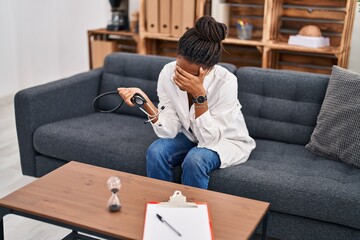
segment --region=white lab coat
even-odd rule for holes
[[[158,85],[159,109],[163,106],[165,107],[160,114],[157,122],[151,125],[159,138],[173,138],[180,132],[184,133],[191,141],[198,143],[198,147],[202,147],[210,149],[218,153],[221,161],[220,169],[245,162],[248,158],[251,152],[255,147],[255,141],[249,136],[248,132],[237,96],[238,88],[236,76],[221,66],[216,64],[214,67],[204,79],[204,87],[206,91],[208,108],[209,110],[196,119],[194,105],[189,109],[187,92],[180,90],[178,86],[173,82],[173,79],[176,62],[174,61],[164,66],[159,76]]]

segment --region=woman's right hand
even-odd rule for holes
[[[139,93],[140,94],[147,100],[148,100],[148,98],[144,92],[139,88],[117,88],[117,90],[119,93],[119,94],[127,105],[132,107],[135,106],[131,101],[131,99],[135,93]]]
[[[156,122],[158,118],[157,119],[158,110],[155,106],[150,100],[148,96],[139,88],[117,88],[117,92],[118,91],[120,96],[122,97],[124,101],[127,105],[132,107],[135,106],[131,101],[131,98],[135,95],[133,94],[137,93],[144,97],[147,103],[148,104],[144,104],[141,108],[147,112],[148,116],[148,117],[152,118],[150,120],[154,123]]]

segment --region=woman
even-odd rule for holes
[[[146,158],[147,164],[147,174],[150,177],[174,182],[174,167],[182,165],[182,184],[207,189],[209,180],[209,173],[215,169],[228,167],[245,162],[255,147],[255,142],[249,135],[241,110],[241,106],[237,98],[237,80],[235,76],[224,68],[218,65],[223,47],[221,42],[226,38],[227,28],[225,24],[217,22],[211,16],[203,16],[196,21],[195,27],[188,30],[178,41],[177,60],[164,66],[159,76],[157,89],[159,100],[162,111],[158,110],[141,89],[137,88],[118,88],[119,94],[129,106],[135,106],[130,100],[135,93],[139,93],[146,99],[150,106],[144,105],[145,111],[150,115],[149,119],[155,132],[160,138],[149,147]]]

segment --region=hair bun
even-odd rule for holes
[[[225,39],[225,38],[227,34],[227,26],[223,23],[217,22],[213,17],[209,16],[201,16],[196,22],[194,27],[197,34],[200,38],[206,41],[219,42],[220,42]]]

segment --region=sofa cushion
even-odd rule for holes
[[[290,144],[273,141],[256,139],[257,146],[251,155],[248,161],[242,164],[229,168],[212,171],[210,179],[209,189],[226,193],[270,202],[272,211],[295,215],[339,224],[355,228],[360,230],[360,169],[356,168],[344,163],[327,159],[316,155],[306,150],[304,146],[295,144]]]
[[[34,146],[37,152],[47,156],[68,161],[72,160],[137,174],[146,175],[146,169],[145,156],[148,146],[157,138],[151,126],[143,123],[144,119],[128,115],[112,114],[95,113],[83,117],[75,118],[52,123],[41,126],[34,133]]]
[[[317,119],[317,124],[311,137],[310,143],[306,145],[306,148],[316,154],[334,159],[340,160],[360,168],[360,74],[341,68],[337,66],[333,66],[332,72],[324,101]]]
[[[316,119],[322,104],[325,94],[329,76],[327,75],[290,71],[283,70],[265,69],[250,67],[244,67],[237,70],[236,75],[238,79],[239,93],[239,98],[245,119],[250,135],[255,138],[274,140],[290,143],[300,144],[304,145],[308,143],[316,123]]]

